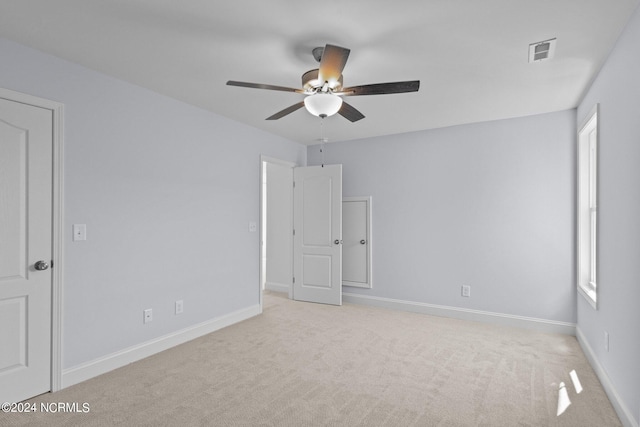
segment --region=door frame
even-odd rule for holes
[[[52,111],[53,122],[52,143],[52,161],[53,165],[52,182],[52,271],[51,296],[52,300],[51,333],[51,367],[50,390],[52,392],[62,389],[62,341],[63,301],[62,297],[63,285],[63,235],[64,231],[63,180],[63,147],[64,135],[63,131],[64,105],[60,103],[0,87],[0,97],[12,101],[34,106]]]
[[[259,239],[260,243],[259,254],[259,298],[260,312],[262,312],[263,306],[263,294],[262,283],[266,273],[263,269],[262,259],[266,254],[266,241],[262,241],[263,232],[266,232],[267,224],[264,219],[266,217],[265,204],[265,191],[268,187],[268,179],[266,185],[266,189],[263,185],[263,178],[265,171],[264,167],[266,163],[270,163],[275,164],[293,169],[299,166],[294,162],[288,161],[262,155],[260,157],[260,217],[260,234]],[[288,296],[291,300],[293,296],[293,290],[291,284],[289,284]],[[293,213],[293,178],[291,185],[292,200],[291,206],[288,207]],[[290,244],[291,253],[293,253],[293,236],[291,235]],[[293,214],[291,220],[290,229],[293,230]],[[292,266],[291,277],[293,277],[293,259]]]

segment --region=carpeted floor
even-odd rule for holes
[[[40,407],[41,403],[76,403],[80,413],[52,413],[0,414],[0,426],[44,425],[51,426],[398,426],[617,426],[621,425],[599,382],[574,337],[558,335],[348,304],[338,307],[289,301],[284,294],[265,292],[263,314],[56,393],[45,394],[29,401]],[[559,384],[565,383],[571,405],[557,417]],[[578,376],[584,391],[578,394],[570,377],[572,369]]]

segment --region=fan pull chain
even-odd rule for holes
[[[324,144],[326,141],[326,139],[324,135],[324,117],[321,117],[321,145],[320,152],[322,156],[321,168],[322,167],[324,167],[324,161],[325,160],[324,153]]]

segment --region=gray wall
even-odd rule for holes
[[[578,298],[578,327],[592,350],[597,361],[603,368],[636,424],[640,424],[640,370],[638,366],[640,359],[640,288],[640,78],[640,11],[636,11],[600,73],[578,109],[578,124],[583,122],[596,102],[600,104],[599,123],[599,149],[598,278],[598,310],[594,310],[582,297]],[[610,349],[607,353],[604,348],[604,331],[610,333]]]
[[[0,38],[0,87],[65,103],[65,137],[64,146],[65,190],[63,368],[69,368],[114,352],[258,303],[259,299],[259,233],[248,233],[248,221],[259,222],[260,154],[304,164],[306,155],[305,147],[132,85],[117,80]],[[87,242],[71,242],[72,223],[87,223]],[[153,307],[155,320],[147,325],[142,324],[142,310]],[[172,315],[176,299],[184,299],[184,313],[179,316]]]
[[[348,288],[348,292],[386,298],[463,308],[556,321],[576,323],[573,246],[575,110],[537,116],[475,124],[325,145],[325,163],[343,163],[343,196],[372,196],[373,252],[373,290]],[[321,164],[319,145],[308,148],[308,165]],[[471,298],[462,298],[461,285],[471,285]]]

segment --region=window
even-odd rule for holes
[[[577,232],[578,264],[577,268],[578,290],[595,309],[597,307],[597,182],[598,106],[597,104],[578,133],[578,174],[577,179],[578,189],[577,212]]]

